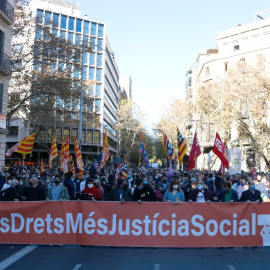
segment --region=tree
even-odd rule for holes
[[[118,111],[118,118],[115,127],[118,133],[120,142],[120,152],[126,155],[127,161],[133,152],[133,158],[135,159],[134,153],[139,151],[140,136],[140,132],[143,131],[143,126],[144,128],[143,122],[145,119],[145,115],[136,103],[132,102],[134,101],[121,100],[120,105]],[[139,155],[138,158],[139,160]]]
[[[79,115],[78,111],[80,99],[81,80],[78,78],[81,72],[82,62],[82,41],[77,41],[75,44],[71,41],[58,36],[54,29],[55,21],[48,21],[41,16],[36,18],[32,16],[31,12],[28,5],[28,1],[16,1],[15,5],[14,28],[14,36],[12,40],[12,56],[13,70],[10,82],[9,93],[9,102],[7,120],[10,120],[15,114],[20,115],[27,124],[31,123],[34,129],[38,126],[42,126],[45,130],[49,125],[54,126],[63,123],[66,125],[77,125]],[[96,81],[92,80],[83,80],[83,113],[84,119],[95,119],[91,121],[95,123],[96,113],[93,105],[95,100],[92,89]],[[92,47],[87,43],[85,49],[85,53],[90,52]],[[41,141],[43,136],[39,136]],[[45,20],[43,24],[41,20]]]
[[[216,79],[201,85],[198,89],[196,108],[196,116],[200,123],[207,122],[211,123],[214,129],[220,133],[225,138],[229,138],[232,131],[232,145],[237,146],[250,145],[258,155],[266,154],[266,149],[269,149],[269,141],[270,129],[267,121],[270,103],[270,83],[269,74],[266,69],[260,69],[254,64],[244,66],[242,62],[227,71],[224,77]]]

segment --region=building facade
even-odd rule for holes
[[[5,162],[4,157],[5,149],[6,135],[8,132],[6,128],[6,120],[8,100],[8,89],[11,72],[11,57],[10,59],[11,51],[11,41],[13,33],[14,7],[14,0],[1,0],[0,5],[0,169],[4,166]]]
[[[90,119],[84,119],[82,126],[81,150],[86,167],[96,159],[101,150],[103,142],[103,135],[107,129],[110,156],[117,156],[118,152],[118,138],[114,126],[117,120],[117,110],[119,106],[120,91],[119,86],[119,70],[108,40],[106,36],[106,24],[88,19],[87,16],[81,17],[81,11],[78,4],[68,2],[60,0],[33,0],[29,7],[32,14],[38,18],[41,25],[50,28],[54,35],[67,40],[79,46],[83,46],[83,40],[85,44],[91,44],[92,49],[91,52],[85,52],[83,56],[83,73],[74,70],[73,78],[81,79],[81,74],[84,80],[92,80],[96,82],[91,86],[91,95],[93,95],[95,116]],[[70,153],[74,160],[74,136],[78,138],[79,118],[79,102],[73,106],[73,110],[70,117],[74,117],[74,121],[72,121],[67,124],[64,117],[60,121],[56,114],[53,124],[39,125],[31,122],[27,127],[22,122],[19,114],[10,121],[10,129],[14,131],[7,136],[7,149],[11,146],[33,132],[37,132],[33,153],[30,157],[26,157],[27,160],[36,161],[38,165],[42,157],[46,163],[48,160],[49,149],[54,134],[56,137],[59,152],[60,151],[62,139],[66,139],[69,135],[70,145]],[[62,104],[60,100],[57,105],[61,111]],[[21,158],[20,154],[11,158]],[[57,61],[55,65],[60,65]],[[33,62],[33,70],[35,66]],[[65,64],[64,68],[68,68]]]
[[[235,27],[218,33],[217,40],[217,47],[214,49],[201,49],[197,58],[197,65],[191,72],[193,74],[193,81],[192,92],[190,87],[186,87],[186,97],[190,99],[193,95],[193,101],[196,106],[196,95],[198,87],[202,84],[206,84],[210,81],[214,81],[225,76],[230,67],[238,65],[242,67],[246,65],[256,65],[260,69],[264,69],[269,70],[269,65],[267,60],[270,56],[270,19],[265,19],[245,25],[238,25]],[[209,126],[203,128],[204,132],[201,132],[197,126],[198,137],[202,150],[202,155],[198,158],[197,167],[202,169],[203,168],[209,168],[211,158],[213,154],[211,151],[212,149],[215,137],[215,130],[212,128],[211,123],[205,123]],[[244,147],[239,144],[238,136],[237,125],[232,125],[228,140],[229,148],[236,148],[241,147],[242,157],[242,169],[247,171],[251,169],[251,165],[249,164],[249,160],[255,160],[255,153],[248,143]],[[264,170],[266,168],[263,161],[260,168]],[[220,169],[216,165],[215,169]],[[194,126],[195,131],[195,123]]]
[[[128,75],[120,75],[120,79],[119,81],[121,93],[122,99],[130,100],[131,99],[132,101],[132,81],[130,76]]]

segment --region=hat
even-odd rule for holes
[[[136,178],[135,185],[138,186],[144,181],[142,179],[138,178],[137,180]]]

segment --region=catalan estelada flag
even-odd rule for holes
[[[56,140],[56,139],[54,135],[53,140],[51,146],[50,154],[49,159],[49,165],[51,168],[51,163],[53,159],[57,157],[58,155]]]
[[[83,171],[84,170],[84,166],[81,153],[78,142],[76,137],[74,138],[75,142],[75,155],[76,159],[77,167],[79,171]]]
[[[122,169],[122,176],[125,180],[126,179],[128,178],[127,167],[126,169],[126,165],[124,162],[124,165]]]
[[[70,170],[73,174],[74,176],[75,172],[74,165],[74,161],[72,161],[71,169]]]
[[[100,168],[101,169],[105,166],[105,162],[108,160],[109,156],[109,148],[108,143],[107,132],[106,130],[104,136],[103,141],[102,156],[102,158]]]
[[[178,151],[178,161],[179,159],[182,165],[183,163],[183,158],[187,150],[187,144],[185,140],[178,129],[177,127],[177,135]]]
[[[6,157],[10,157],[11,156],[13,152],[17,152],[23,154],[31,154],[33,150],[33,147],[35,139],[36,133],[33,133],[14,145],[13,147],[8,150],[5,154]]]
[[[163,144],[164,150],[166,154],[168,159],[171,159],[177,161],[177,155],[173,148],[172,144],[170,142],[166,134],[163,131]]]

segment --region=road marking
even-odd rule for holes
[[[160,264],[155,264],[154,266],[154,270],[160,270]]]
[[[78,270],[82,265],[83,264],[79,264],[75,265],[76,266],[72,269],[74,270]]]
[[[36,245],[29,245],[17,252],[12,255],[1,262],[0,263],[0,269],[5,269],[26,255],[31,252],[39,246]]]
[[[231,270],[236,270],[236,268],[232,265],[228,265],[228,268]]]

